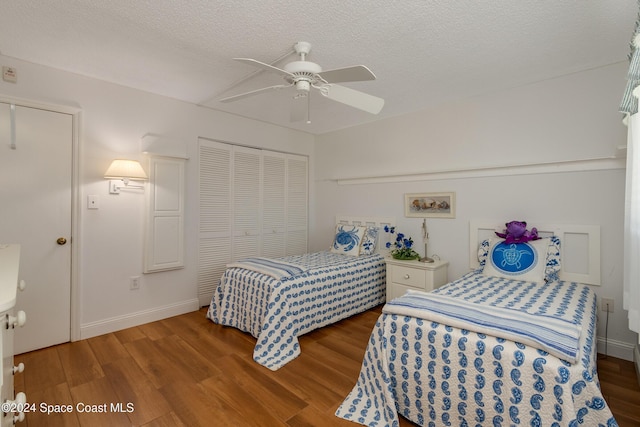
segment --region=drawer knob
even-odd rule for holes
[[[407,279],[411,278],[409,277],[411,276],[407,273],[408,274],[405,274],[404,278]]]
[[[13,367],[13,374],[20,373],[24,372],[25,367],[24,364],[25,363],[20,362],[18,365]]]
[[[24,392],[20,392],[15,395],[15,399],[14,400],[6,399],[4,403],[13,406],[18,405],[22,405],[26,404],[26,395]],[[12,411],[15,412],[17,411]]]
[[[20,392],[15,395],[15,400],[11,400],[7,399],[4,403],[10,407],[14,407],[17,409],[23,409],[26,404],[26,396],[24,392]],[[18,413],[13,418],[13,424],[24,421],[25,415],[22,410],[14,410],[13,413]]]
[[[20,291],[24,291],[26,288],[26,284],[25,280],[20,280],[18,284],[18,288]]]
[[[24,421],[25,417],[25,413],[22,411],[21,411],[17,413],[19,414],[13,417],[13,423],[14,425],[20,422]]]
[[[16,316],[12,316],[8,314],[7,315],[7,329],[10,327],[15,328],[16,326],[23,327],[26,322],[26,314],[24,311],[20,310],[21,311],[18,311]]]

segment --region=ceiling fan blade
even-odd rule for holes
[[[333,84],[327,86],[326,96],[330,99],[373,114],[378,114],[384,106],[384,99],[342,86]]]
[[[310,109],[310,92],[305,96],[296,96],[291,103],[291,107],[290,122],[305,122],[310,123],[310,119],[309,115]]]
[[[276,85],[259,89],[227,97],[218,100],[223,103],[236,101],[241,99],[259,94],[263,92],[274,90],[279,90],[279,89],[291,87],[293,85]]]
[[[273,72],[285,77],[294,77],[294,75],[284,70],[262,62],[253,59],[247,58],[234,58],[234,60],[246,63],[268,71]]]
[[[321,77],[329,83],[349,82],[373,80],[377,78],[370,69],[363,65],[354,66],[323,71],[319,73]]]

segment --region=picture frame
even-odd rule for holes
[[[405,217],[434,218],[455,218],[455,209],[456,205],[454,192],[434,192],[430,193],[406,193],[404,199]]]

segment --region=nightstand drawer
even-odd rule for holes
[[[402,266],[393,266],[391,276],[391,280],[392,282],[406,286],[422,289],[426,288],[425,287],[425,271],[421,269]]]
[[[387,282],[386,297],[388,301],[403,295],[410,290],[419,290],[427,292],[431,291],[447,282],[447,270],[448,262],[440,260],[431,263],[427,263],[416,261],[403,261],[394,259],[390,257],[385,259],[387,272]]]

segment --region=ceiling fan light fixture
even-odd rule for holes
[[[295,85],[296,85],[296,90],[299,92],[303,91],[305,92],[309,92],[310,90],[311,85],[309,81],[305,80],[298,80]]]

